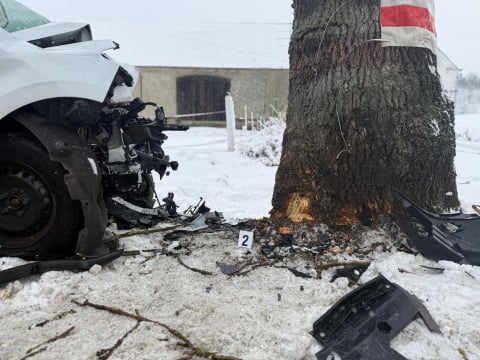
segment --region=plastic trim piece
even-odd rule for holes
[[[420,208],[408,199],[403,198],[403,205],[407,214],[413,219],[408,219],[406,216],[399,219],[398,223],[400,227],[418,251],[425,257],[435,260],[448,260],[460,263],[465,263],[473,265],[480,265],[480,217],[476,214],[457,214],[439,215],[430,213]],[[423,227],[419,233],[419,227]]]
[[[33,275],[38,275],[50,271],[63,271],[67,270],[72,271],[88,271],[92,266],[97,264],[102,266],[107,264],[121,256],[124,250],[117,250],[102,256],[89,259],[74,259],[60,260],[40,261],[34,262],[0,271],[0,284],[18,280],[25,277]]]
[[[390,282],[381,275],[376,278],[357,288],[342,298],[320,318],[314,323],[311,335],[325,348],[316,354],[317,360],[327,360],[332,353],[338,354],[342,360],[405,360],[407,359],[390,347],[391,340],[403,330],[407,325],[418,317],[422,318],[429,329],[433,332],[440,333],[440,329],[424,306],[418,299],[399,286]]]

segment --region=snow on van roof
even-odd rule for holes
[[[239,3],[221,0],[178,0],[174,2],[159,2],[155,0],[138,0],[134,2],[119,3],[113,0],[85,0],[81,2],[67,2],[60,0],[51,0],[47,2],[38,0],[19,0],[26,5],[46,16],[53,21],[76,21],[90,23],[95,39],[110,38],[120,44],[120,49],[109,54],[117,60],[137,65],[242,68],[288,68],[288,48],[293,18],[291,0],[243,0]]]

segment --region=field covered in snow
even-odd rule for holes
[[[51,272],[0,287],[0,359],[97,359],[97,351],[113,347],[125,336],[111,354],[110,359],[187,359],[188,349],[178,345],[181,341],[159,323],[137,320],[91,307],[76,305],[74,301],[106,305],[159,322],[182,333],[197,347],[215,353],[245,359],[314,359],[321,346],[309,335],[313,323],[342,296],[354,288],[345,277],[331,281],[334,270],[325,270],[319,278],[314,270],[313,256],[299,252],[265,266],[254,267],[268,260],[260,254],[258,243],[249,251],[237,248],[239,226],[219,232],[185,236],[167,240],[161,234],[139,235],[122,239],[122,246],[129,250],[157,249],[153,252],[145,251],[136,256],[123,257],[102,268],[97,266],[87,273]],[[239,219],[268,217],[276,167],[264,165],[278,162],[281,128],[256,133],[236,131],[237,152],[227,152],[226,129],[194,128],[185,133],[170,133],[164,148],[171,158],[180,162],[180,170],[156,184],[159,197],[173,191],[182,210],[203,196],[211,208],[223,212],[227,220],[235,224]],[[395,245],[388,245],[385,250],[378,246],[367,257],[340,251],[335,258],[342,261],[371,260],[371,264],[359,281],[365,282],[380,273],[421,299],[443,333],[431,334],[420,320],[413,322],[393,341],[393,347],[411,360],[480,360],[480,268],[443,261],[437,263],[399,251]],[[457,116],[457,157],[458,189],[465,212],[471,212],[471,205],[480,201],[480,114]],[[249,272],[242,276],[228,276],[221,272],[216,262],[235,264]],[[19,258],[0,258],[0,270],[23,263]],[[423,271],[420,264],[445,268],[440,275]],[[292,268],[312,276],[308,278],[297,277],[287,268]],[[383,240],[379,233],[368,240],[370,245]],[[194,272],[191,268],[203,270],[209,274]]]

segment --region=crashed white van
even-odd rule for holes
[[[0,256],[19,256],[38,259],[99,256],[109,252],[102,239],[110,212],[114,213],[121,206],[142,211],[153,206],[153,186],[151,171],[156,170],[162,178],[169,168],[176,170],[178,164],[169,160],[161,146],[166,137],[162,131],[168,129],[162,108],[156,108],[154,120],[137,115],[147,106],[155,104],[129,98],[137,74],[134,68],[119,64],[106,55],[105,51],[118,48],[118,44],[110,40],[92,40],[90,25],[78,23],[53,23],[14,0],[0,0]],[[126,216],[125,221],[140,221],[138,217]]]

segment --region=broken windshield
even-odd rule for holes
[[[0,26],[9,32],[13,32],[34,27],[48,23],[49,23],[49,20],[37,13],[18,2],[14,0],[0,0]]]

